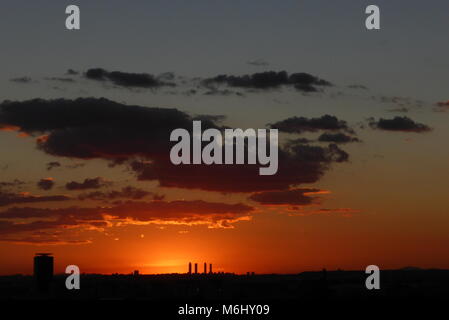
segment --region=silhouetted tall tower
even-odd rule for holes
[[[213,273],[212,270],[212,264],[209,264],[209,273],[212,274]]]
[[[198,265],[196,262],[194,266],[195,268],[195,274],[198,274]]]
[[[51,255],[51,253],[36,253],[34,260],[34,276],[36,283],[38,291],[46,291],[48,290],[53,277],[53,271],[54,259]]]
[[[189,262],[188,273],[189,274],[193,273],[192,272],[192,266],[191,262]]]
[[[207,274],[207,264],[205,261],[204,266],[204,274]]]

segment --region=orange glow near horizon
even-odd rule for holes
[[[349,218],[318,215],[295,217],[265,212],[255,217],[255,221],[238,223],[234,229],[208,229],[203,226],[188,227],[173,226],[161,229],[155,226],[138,226],[117,227],[109,236],[98,234],[91,244],[81,245],[48,246],[20,245],[1,245],[0,254],[6,256],[15,263],[2,266],[1,274],[13,274],[17,273],[32,274],[32,258],[35,252],[48,251],[54,254],[56,272],[63,273],[66,265],[77,264],[84,273],[118,273],[128,274],[136,270],[143,274],[176,273],[187,273],[188,262],[198,263],[199,272],[202,272],[204,262],[213,264],[214,272],[220,271],[241,274],[248,272],[265,273],[298,273],[302,271],[328,269],[361,270],[374,261],[383,269],[399,268],[411,265],[426,268],[436,267],[449,268],[449,261],[445,260],[447,249],[438,249],[438,243],[447,241],[449,236],[442,231],[424,235],[417,232],[411,237],[405,234],[401,235],[393,228],[378,230],[379,222],[375,215],[359,215]],[[436,248],[430,252],[429,247]],[[325,238],[321,234],[328,234]]]

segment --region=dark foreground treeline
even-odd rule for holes
[[[39,291],[32,276],[0,276],[0,300],[36,300],[47,299],[70,300],[130,300],[181,301],[228,302],[235,301],[300,301],[309,300],[318,301],[325,300],[330,301],[349,300],[347,301],[414,299],[449,300],[449,270],[383,270],[380,275],[381,290],[367,290],[365,284],[366,274],[362,271],[348,271],[306,272],[294,275],[243,275],[223,274],[191,275],[181,274],[157,275],[105,275],[83,274],[80,277],[81,290],[68,290],[65,285],[66,275],[56,275],[47,290]]]

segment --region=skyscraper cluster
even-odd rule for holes
[[[213,273],[212,268],[212,263],[209,264],[209,272],[207,269],[207,264],[205,261],[203,267],[203,273],[201,274],[211,274]],[[199,274],[198,269],[198,263],[195,263],[194,266],[194,270],[193,274]],[[192,264],[193,263],[189,262],[188,270],[188,274],[192,274]]]

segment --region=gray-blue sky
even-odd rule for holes
[[[37,1],[2,1],[0,27],[3,44],[0,56],[4,76],[12,77],[26,75],[52,75],[68,68],[83,69],[94,66],[131,71],[161,72],[170,71],[189,76],[202,76],[220,73],[242,73],[254,71],[255,67],[245,64],[249,60],[260,58],[270,62],[268,69],[310,72],[339,83],[361,82],[373,88],[386,91],[394,84],[394,94],[405,95],[410,92],[428,99],[444,95],[449,45],[447,33],[447,18],[449,7],[448,1],[375,1],[381,8],[381,31],[368,32],[364,27],[364,9],[371,1],[202,1],[75,1],[81,7],[81,31],[68,31],[64,29],[65,7],[72,1]]]

